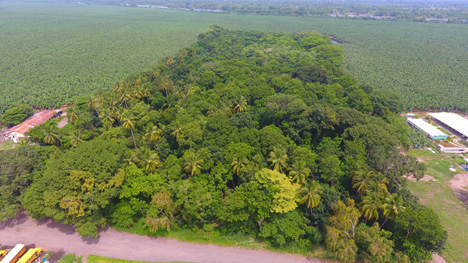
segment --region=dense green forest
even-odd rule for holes
[[[407,125],[399,116],[404,104],[396,93],[388,91],[373,90],[370,86],[360,84],[346,73],[342,66],[343,50],[321,34],[311,31],[294,34],[235,31],[212,25],[207,32],[199,35],[196,43],[173,56],[164,58],[150,70],[136,74],[115,85],[111,92],[102,92],[90,98],[79,98],[68,110],[69,124],[59,130],[56,118],[29,131],[30,140],[40,145],[23,145],[12,150],[0,151],[0,215],[2,219],[12,218],[24,207],[33,218],[49,217],[64,224],[74,224],[79,235],[96,237],[98,228],[108,224],[121,228],[143,228],[160,235],[180,228],[209,235],[246,235],[279,249],[305,253],[319,246],[326,248],[328,257],[347,262],[358,260],[369,262],[420,262],[443,248],[447,235],[435,213],[422,205],[407,189],[404,174],[421,178],[426,168],[413,157],[400,154],[400,147],[410,147],[411,141]]]
[[[197,35],[203,32],[210,24],[218,24],[233,30],[257,30],[271,32],[298,32],[313,29],[325,34],[334,35],[349,43],[339,45],[345,50],[344,67],[361,81],[377,89],[392,90],[400,93],[407,108],[468,108],[468,100],[465,89],[468,84],[465,70],[468,66],[466,46],[468,39],[465,25],[456,24],[350,20],[310,17],[268,16],[220,14],[107,6],[34,3],[8,3],[0,2],[0,35],[8,36],[0,39],[0,113],[16,102],[45,107],[52,106],[58,107],[71,103],[80,96],[93,94],[97,91],[109,91],[116,82],[149,67],[160,58],[173,55],[179,50],[195,42]]]

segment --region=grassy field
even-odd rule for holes
[[[57,262],[60,263],[81,263],[82,261],[82,256],[77,256],[73,254],[68,254],[66,255]]]
[[[0,94],[0,109],[4,109],[14,102],[24,102],[41,106],[56,106],[73,101],[76,97],[93,93],[97,90],[108,90],[116,83],[130,74],[149,69],[159,58],[172,55],[195,41],[198,34],[205,31],[212,24],[218,24],[230,29],[294,32],[316,30],[326,34],[333,34],[351,43],[341,45],[345,50],[345,64],[347,69],[362,81],[375,87],[394,90],[403,95],[409,107],[468,107],[468,99],[464,91],[468,83],[465,70],[468,66],[467,54],[468,33],[466,25],[455,24],[352,20],[306,17],[249,16],[166,10],[73,4],[19,3],[0,2]]]
[[[157,233],[151,232],[143,222],[139,222],[134,224],[132,228],[124,228],[115,226],[111,226],[117,230],[140,235],[153,236],[162,236],[175,239],[182,241],[193,242],[203,244],[213,244],[222,246],[241,247],[251,249],[266,249],[274,251],[300,254],[311,257],[326,259],[328,255],[323,247],[319,246],[314,247],[312,251],[305,249],[300,249],[295,245],[288,246],[287,244],[280,248],[275,248],[264,242],[262,242],[252,237],[239,233],[234,233],[230,234],[226,233],[221,233],[218,231],[207,231],[200,229],[197,232],[189,229],[177,229],[173,230],[168,233]]]
[[[446,245],[446,249],[441,254],[447,262],[468,262],[468,252],[467,248],[468,240],[468,211],[461,200],[458,198],[451,182],[456,174],[462,173],[468,176],[464,170],[458,167],[457,163],[464,163],[463,159],[459,157],[454,158],[453,155],[443,154],[433,154],[429,151],[425,150],[418,150],[408,152],[424,161],[428,168],[427,174],[435,178],[424,181],[415,182],[409,181],[409,187],[412,192],[420,198],[421,202],[430,207],[439,215],[443,225],[448,230],[448,241]],[[452,167],[458,171],[453,173],[448,169]]]

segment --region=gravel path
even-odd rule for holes
[[[42,220],[38,222],[24,215],[15,219],[0,223],[0,246],[11,246],[21,242],[27,245],[33,245],[45,248],[51,251],[59,251],[64,254],[73,254],[87,256],[92,254],[101,256],[142,261],[166,261],[220,263],[248,262],[265,263],[302,263],[313,262],[322,263],[327,261],[290,254],[280,253],[264,250],[254,250],[235,247],[224,247],[213,245],[203,245],[194,243],[184,242],[166,238],[141,236],[117,231],[110,229],[105,229],[99,232],[98,238],[94,239],[82,238],[74,231],[73,227],[65,225],[49,220]]]

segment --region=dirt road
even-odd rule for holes
[[[51,251],[60,251],[64,254],[72,253],[78,255],[95,255],[133,260],[148,261],[164,261],[222,263],[241,262],[271,263],[280,262],[296,263],[319,262],[323,263],[324,261],[291,254],[285,254],[264,250],[253,250],[234,247],[224,247],[213,245],[203,245],[178,241],[173,239],[149,237],[120,232],[110,229],[101,230],[97,239],[89,239],[80,237],[71,226],[63,225],[50,220],[43,220],[38,222],[26,216],[21,216],[16,219],[0,223],[0,246],[11,245],[21,242],[27,245],[33,244],[39,247],[44,247]]]

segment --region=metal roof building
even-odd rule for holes
[[[451,113],[442,112],[440,113],[433,113],[429,114],[433,117],[433,119],[442,124],[446,126],[456,134],[464,139],[468,139],[468,120],[461,116],[457,114]]]
[[[428,137],[434,140],[444,140],[449,136],[432,125],[428,123],[422,119],[414,119],[410,118],[406,120],[410,125],[415,127],[423,132],[428,135]]]
[[[8,140],[8,139],[12,140],[16,143],[20,142],[20,138],[22,138],[26,136],[24,134],[34,127],[45,122],[53,117],[54,117],[54,111],[46,110],[41,111],[36,113],[32,116],[22,123],[11,128],[4,132],[3,137],[4,135],[4,139]]]

